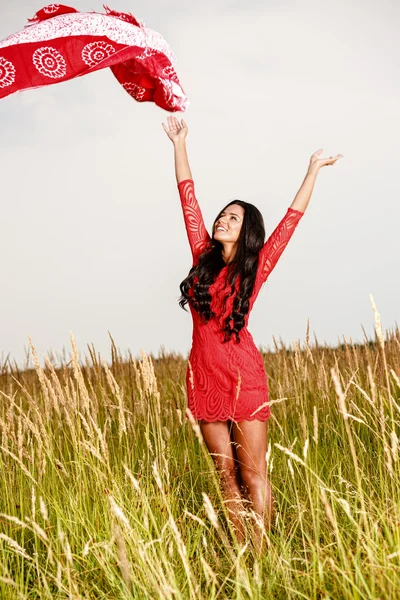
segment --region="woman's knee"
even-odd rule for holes
[[[241,467],[240,470],[241,479],[244,486],[248,488],[251,491],[258,491],[265,488],[268,483],[267,475],[266,470],[262,468],[258,469],[255,468]]]
[[[233,460],[226,460],[222,461],[217,461],[217,470],[220,478],[223,484],[229,485],[232,481],[236,482],[238,475],[238,468]]]

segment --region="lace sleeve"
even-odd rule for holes
[[[207,244],[211,239],[205,227],[200,207],[196,198],[194,188],[194,182],[190,179],[179,182],[178,187],[187,234],[193,257],[193,262],[195,263]]]
[[[258,273],[257,271],[258,278],[265,282],[277,263],[295,230],[297,225],[304,213],[289,207],[284,217],[265,243],[260,252],[259,256]]]

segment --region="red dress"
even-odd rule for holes
[[[249,311],[245,318],[245,325],[240,331],[240,343],[236,343],[234,335],[228,342],[223,343],[224,335],[222,329],[225,319],[231,312],[235,294],[228,298],[224,312],[222,313],[223,300],[231,288],[226,283],[227,266],[223,267],[216,279],[209,287],[211,298],[211,308],[217,316],[206,323],[200,320],[199,314],[189,305],[193,320],[193,336],[186,378],[188,397],[188,406],[195,419],[203,419],[209,422],[231,420],[237,422],[244,420],[254,420],[267,421],[270,415],[270,408],[268,404],[268,384],[263,359],[255,344],[247,327],[249,315],[259,291],[276,264],[304,213],[289,207],[286,214],[265,243],[260,252],[255,284],[249,303]],[[195,194],[193,179],[181,181],[178,185],[185,223],[193,258],[193,265],[197,263],[199,256],[210,240]],[[264,404],[263,408],[256,410]]]

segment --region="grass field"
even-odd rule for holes
[[[248,543],[239,548],[231,531],[213,464],[196,425],[186,418],[185,359],[174,354],[122,358],[113,343],[111,365],[107,366],[91,346],[81,362],[72,338],[71,358],[63,364],[51,356],[42,370],[34,352],[36,368],[22,371],[7,362],[2,366],[0,378],[1,466],[0,514],[0,598],[187,599],[396,599],[400,597],[400,480],[399,457],[400,417],[400,333],[397,327],[383,335],[376,312],[376,340],[356,345],[347,340],[334,350],[307,339],[286,349],[282,344],[264,355],[269,382],[272,414],[269,424],[268,468],[275,502],[275,523],[267,538],[268,550],[258,559],[250,542],[251,528],[258,527],[254,513],[247,509]]]

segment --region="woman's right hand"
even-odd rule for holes
[[[342,153],[335,156],[335,157],[331,156],[328,158],[321,158],[322,149],[321,149],[312,154],[309,165],[308,170],[309,173],[317,173],[322,166],[331,165],[335,164],[337,160],[343,157]]]
[[[188,132],[188,128],[184,120],[182,118],[181,123],[173,116],[169,116],[167,120],[168,126],[162,123],[164,130],[169,138],[174,144],[185,139]]]

